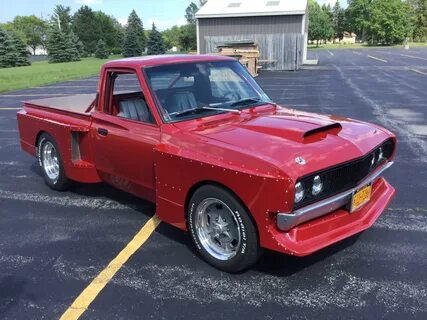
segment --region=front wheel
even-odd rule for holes
[[[225,189],[212,185],[208,185],[200,188],[194,193],[190,201],[187,223],[191,238],[197,250],[206,261],[217,268],[229,272],[238,272],[248,268],[256,262],[261,252],[256,228],[248,212],[232,194]]]
[[[54,139],[50,135],[43,133],[40,137],[38,145],[38,160],[43,172],[43,176],[45,181],[48,186],[55,190],[61,191],[66,189],[69,187],[70,183],[69,179],[66,177],[63,165],[61,156],[57,145]]]

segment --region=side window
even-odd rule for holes
[[[154,119],[143,94],[136,74],[129,72],[109,72],[108,77],[109,81],[107,85],[110,98],[109,98],[105,109],[106,113],[122,118],[149,123],[154,123]]]

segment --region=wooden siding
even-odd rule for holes
[[[216,46],[223,41],[248,39],[254,41],[259,45],[261,53],[260,59],[275,61],[274,63],[263,64],[264,69],[269,70],[298,70],[303,62],[303,57],[304,35],[302,34],[303,26],[303,15],[289,15],[287,16],[269,16],[247,17],[225,18],[208,18],[198,19],[199,29],[199,50],[200,54],[216,52]]]
[[[199,32],[205,36],[211,36],[226,35],[232,33],[236,35],[246,35],[254,33],[263,34],[301,33],[302,27],[303,15],[290,15],[286,16],[268,16],[246,17],[224,18],[207,18],[199,19],[199,26],[200,30]]]

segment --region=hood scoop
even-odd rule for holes
[[[303,138],[307,138],[314,135],[319,133],[323,133],[328,131],[333,130],[337,133],[342,129],[342,127],[340,123],[333,123],[331,124],[315,128],[305,132],[303,135]]]

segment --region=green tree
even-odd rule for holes
[[[198,7],[194,2],[191,2],[189,6],[186,9],[185,17],[188,23],[193,24],[191,23],[196,23],[196,20],[195,15],[199,8]]]
[[[136,10],[132,10],[132,12],[130,13],[125,31],[125,42],[126,40],[126,36],[131,33],[135,36],[137,40],[138,46],[140,49],[139,55],[145,50],[147,39],[146,41],[146,36],[144,31],[143,24],[141,20],[135,11]]]
[[[74,40],[71,33],[66,34],[60,30],[56,27],[52,27],[49,33],[48,37],[47,46],[49,59],[49,63],[58,63],[65,62],[76,61],[80,60],[79,53],[74,42]]]
[[[76,45],[73,33],[70,32],[70,33],[64,35],[65,40],[66,52],[69,61],[80,61],[80,53]]]
[[[18,35],[17,35],[12,32],[10,35],[12,41],[15,49],[16,51],[15,57],[14,66],[27,66],[31,64],[28,59],[28,57],[30,54],[27,49],[27,47],[25,43],[20,39]]]
[[[427,0],[408,0],[408,3],[411,9],[411,13],[412,19],[411,19],[413,27],[412,37],[414,41],[427,41]]]
[[[16,56],[16,49],[14,45],[14,41],[11,38],[6,30],[1,27],[0,28],[0,68],[2,68],[13,67]]]
[[[164,40],[165,46],[167,48],[177,47],[181,47],[180,45],[179,38],[181,31],[181,27],[179,27],[175,25],[169,29],[162,31],[162,36]]]
[[[70,31],[69,33],[69,37],[70,37],[74,46],[77,50],[79,57],[79,58],[84,57],[87,55],[84,49],[84,46],[82,42],[78,37],[73,31]]]
[[[73,15],[73,21],[72,28],[74,32],[79,38],[82,42],[84,46],[85,50],[88,54],[92,54],[95,52],[97,43],[102,33],[100,26],[96,18],[95,12],[88,6],[83,6]]]
[[[128,22],[124,33],[123,50],[123,55],[126,57],[140,56],[142,54],[143,48],[141,44],[141,38],[145,38],[145,33],[142,26],[142,22],[139,18],[134,10],[133,10],[128,19]]]
[[[21,36],[22,40],[32,49],[34,54],[36,53],[36,47],[43,45],[46,38],[47,30],[47,24],[44,20],[40,19],[34,15],[30,16],[16,16],[11,23],[13,30],[17,36]]]
[[[324,40],[332,38],[333,32],[332,23],[329,15],[326,10],[321,8],[317,2],[313,0],[309,0],[309,26],[308,39],[312,41],[316,41],[318,46],[320,40]]]
[[[107,49],[106,42],[101,39],[100,39],[97,44],[96,52],[95,53],[95,57],[99,58],[100,59],[104,59],[108,58],[109,54],[109,52]]]
[[[355,32],[357,36],[363,40],[361,41],[366,41],[368,34],[368,30],[370,22],[371,16],[371,5],[373,0],[351,0],[345,12],[347,24],[347,31]]]
[[[4,29],[0,27],[0,68],[14,67],[21,66],[25,66],[30,65],[28,58],[29,53],[26,48],[26,46],[22,40],[13,32],[9,32]]]
[[[152,55],[160,54],[164,54],[166,51],[165,47],[161,33],[157,30],[154,23],[152,25],[152,29],[149,36],[147,43],[147,54]]]
[[[334,33],[334,42],[336,38],[340,40],[343,39],[345,30],[345,13],[344,9],[340,6],[340,4],[339,0],[337,0],[335,4],[332,9],[332,22]]]
[[[123,31],[121,26],[119,22],[113,17],[108,15],[101,11],[97,11],[95,14],[95,17],[98,24],[98,30],[100,30],[100,34],[97,37],[104,40],[108,49],[111,50],[122,46],[123,36]]]
[[[373,0],[371,4],[371,15],[367,29],[368,30],[367,39],[371,44],[377,44],[379,43],[389,45],[401,43],[409,36],[411,31],[410,18],[410,10],[408,4],[403,2],[400,0]]]
[[[123,48],[124,35],[124,31],[125,31],[123,27],[120,23],[120,22],[115,19],[113,19],[114,33],[114,45],[115,46],[111,47],[111,52],[115,54],[122,54]]]
[[[188,25],[181,26],[180,29],[180,33],[178,39],[180,44],[180,48],[185,51],[196,50],[197,48],[197,38],[196,25],[194,24],[186,24]]]
[[[55,26],[59,28],[63,32],[68,34],[72,29],[72,19],[71,10],[70,6],[56,5],[53,11],[53,13],[49,21],[51,26]]]
[[[125,35],[123,49],[123,56],[126,57],[130,57],[139,56],[142,54],[142,50],[139,43],[138,38],[136,34],[132,32],[126,32]]]

